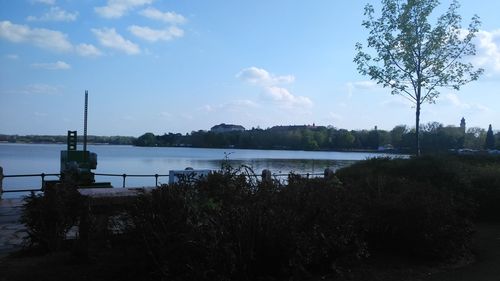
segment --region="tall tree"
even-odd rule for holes
[[[491,124],[490,123],[488,130],[486,134],[486,137],[484,147],[486,149],[494,149],[495,147],[495,139],[492,128]]]
[[[461,28],[461,18],[457,12],[459,5],[457,1],[453,1],[446,12],[438,17],[434,24],[429,23],[433,11],[439,4],[439,0],[382,0],[381,18],[375,19],[375,9],[370,3],[365,6],[365,15],[367,19],[361,24],[370,32],[366,43],[371,52],[365,52],[361,43],[356,44],[357,55],[353,58],[360,73],[368,76],[382,86],[391,88],[392,95],[400,95],[415,103],[416,113],[415,124],[416,128],[415,151],[420,156],[419,132],[421,107],[424,102],[434,103],[439,94],[438,89],[444,87],[459,90],[461,86],[471,81],[477,80],[482,73],[483,69],[474,69],[473,64],[462,61],[465,56],[475,55],[475,47],[472,41],[480,25],[479,16],[473,16],[467,30]]]

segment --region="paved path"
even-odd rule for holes
[[[21,214],[22,199],[0,199],[0,258],[22,247],[23,238],[27,236],[25,227],[19,221]]]

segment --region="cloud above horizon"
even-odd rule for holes
[[[56,1],[54,0],[32,0],[33,3],[37,3],[49,5],[54,5]]]
[[[264,69],[253,66],[241,70],[236,76],[239,79],[252,84],[265,85],[273,85],[285,83],[291,83],[295,81],[295,77],[293,75],[289,75],[277,76],[268,72]]]
[[[54,85],[44,84],[38,83],[40,84],[32,84],[25,86],[23,90],[21,92],[25,94],[44,95],[55,95],[62,94],[63,87],[58,85]]]
[[[290,93],[287,89],[280,87],[274,86],[266,87],[264,92],[264,96],[268,98],[277,103],[283,107],[288,108],[300,108],[305,109],[313,107],[313,102],[309,98],[302,96],[296,96]]]
[[[120,51],[125,53],[131,55],[139,54],[141,52],[138,45],[126,39],[118,33],[116,31],[114,28],[103,28],[99,29],[95,28],[91,30],[94,34],[102,46]]]
[[[185,17],[181,15],[174,12],[163,12],[157,9],[152,7],[149,7],[145,9],[140,11],[139,14],[147,18],[154,20],[162,21],[163,22],[173,24],[183,24],[187,21]]]
[[[42,28],[32,28],[26,25],[16,24],[9,21],[0,21],[0,38],[2,38],[13,43],[24,43],[33,45],[40,48],[58,53],[69,53],[74,52],[79,55],[84,56],[95,56],[100,54],[100,51],[94,46],[90,44],[81,44],[74,46],[69,40],[67,35],[59,31]]]
[[[460,110],[463,110],[477,112],[488,112],[492,110],[488,107],[482,104],[476,103],[471,103],[463,102],[457,94],[453,93],[445,93],[447,94],[443,94],[441,98],[445,104],[450,105]]]
[[[77,18],[79,13],[78,12],[74,12],[72,13],[64,10],[59,7],[51,7],[48,11],[41,16],[39,17],[33,16],[29,16],[25,19],[28,21],[50,21],[69,22],[76,21]]]
[[[275,75],[270,73],[264,69],[253,66],[251,67],[245,68],[236,74],[236,78],[251,84],[259,86],[263,91],[262,95],[265,99],[270,100],[282,108],[291,109],[308,109],[313,106],[313,102],[307,97],[294,95],[286,88],[279,86],[281,84],[288,84],[294,82],[296,78],[292,75]]]
[[[41,48],[51,50],[58,52],[70,52],[73,48],[72,44],[68,41],[67,35],[61,32],[42,28],[31,28],[25,25],[14,24],[9,21],[2,21],[0,24],[0,38],[3,38],[11,42],[18,43],[29,43]]]
[[[375,81],[371,80],[363,80],[359,81],[349,82],[346,85],[348,97],[352,97],[355,91],[365,91],[374,90],[378,88],[381,88]]]
[[[175,26],[171,26],[167,28],[163,29],[153,29],[148,27],[133,25],[128,28],[128,29],[133,35],[142,39],[149,41],[149,42],[166,41],[172,40],[181,37],[185,34],[183,30]]]
[[[486,75],[492,76],[494,74],[500,74],[500,29],[490,31],[480,30],[477,34],[476,40],[477,54],[473,60],[478,66],[486,69]]]
[[[58,62],[50,63],[35,63],[31,64],[32,68],[51,70],[67,70],[71,69],[71,66],[67,63],[63,61],[56,61]]]
[[[102,17],[111,19],[115,18],[119,18],[123,16],[132,10],[140,7],[146,5],[151,4],[154,0],[108,0],[107,5],[94,8],[94,11]]]

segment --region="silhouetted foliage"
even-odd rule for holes
[[[145,243],[145,249],[151,254],[152,262],[157,265],[158,272],[167,279],[182,280],[251,280],[270,276],[281,278],[288,276],[306,276],[312,270],[331,270],[332,263],[338,265],[352,259],[356,260],[366,255],[366,248],[362,238],[362,225],[359,221],[359,208],[347,199],[347,194],[338,181],[318,179],[309,180],[290,174],[288,185],[276,183],[250,181],[246,176],[229,169],[224,172],[211,174],[205,181],[201,181],[194,186],[186,186],[182,183],[169,186],[165,185],[149,194],[143,195],[132,215],[133,224]]]
[[[72,227],[76,226],[83,207],[83,202],[75,186],[67,184],[59,184],[45,188],[44,194],[36,194],[32,193],[28,196],[24,198],[24,203],[22,213],[21,222],[26,225],[28,234],[28,241],[31,245],[40,246],[42,250],[51,252],[60,250],[68,232]]]
[[[0,142],[21,143],[67,143],[67,135],[28,135],[24,136],[16,135],[4,135],[0,134]],[[126,136],[97,136],[89,135],[87,139],[88,143],[102,144],[125,145],[132,145],[137,138]],[[78,142],[83,142],[83,136],[78,136]]]
[[[429,156],[407,159],[374,159],[363,161],[337,171],[336,177],[322,178],[305,178],[291,173],[285,182],[272,179],[263,181],[246,166],[234,170],[225,162],[222,170],[197,181],[186,179],[172,185],[165,185],[143,194],[120,216],[113,217],[121,228],[106,238],[113,242],[107,244],[106,251],[115,251],[131,257],[140,257],[140,267],[126,269],[138,276],[137,270],[144,270],[143,279],[157,280],[301,280],[324,274],[332,276],[349,272],[350,268],[369,255],[382,252],[438,261],[453,261],[469,254],[474,220],[500,220],[500,157],[481,155],[469,156]],[[59,249],[69,228],[77,223],[82,206],[74,189],[60,187],[46,190],[45,196],[33,195],[27,198],[23,216],[31,235],[30,240],[51,250]],[[90,239],[99,239],[94,234]]]
[[[490,123],[488,130],[486,134],[486,137],[484,147],[486,149],[494,149],[495,147],[495,138],[493,133],[491,124]]]
[[[204,147],[209,148],[237,148],[270,149],[313,150],[339,150],[343,151],[356,150],[386,150],[406,153],[410,152],[414,142],[415,130],[404,125],[398,125],[390,131],[377,129],[356,131],[319,126],[315,127],[309,126],[283,126],[273,127],[265,130],[255,129],[243,131],[220,133],[197,131],[187,135],[169,133],[161,136],[156,136],[151,133],[147,133],[137,139],[135,145],[144,146]],[[444,126],[440,123],[433,122],[421,125],[421,148],[424,153],[434,153],[465,148],[474,149],[482,149],[485,142],[486,132],[479,128],[470,128],[464,133],[463,128],[454,126]]]
[[[429,259],[454,259],[467,253],[470,246],[473,220],[500,220],[500,206],[493,204],[500,199],[500,157],[477,156],[457,156],[437,157],[433,156],[410,159],[376,159],[360,162],[338,171],[337,175],[347,189],[353,190],[364,209],[363,215],[367,220],[368,229],[367,238],[369,249],[392,250]]]

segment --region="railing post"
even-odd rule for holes
[[[125,188],[126,180],[126,176],[128,175],[124,174],[122,175],[123,179],[123,186],[121,187]]]
[[[155,176],[155,187],[158,187],[158,179],[159,175],[157,174],[153,175]]]
[[[45,178],[46,174],[45,176],[45,173],[42,173],[41,176],[42,183],[41,187],[44,188]]]
[[[262,172],[262,182],[264,183],[271,184],[272,182],[272,175],[270,170],[266,169],[265,168]]]
[[[0,199],[2,198],[3,188],[3,180],[4,176],[3,172],[3,168],[0,166]]]
[[[328,180],[331,179],[333,179],[335,176],[334,171],[330,168],[326,168],[324,171],[324,178]]]

